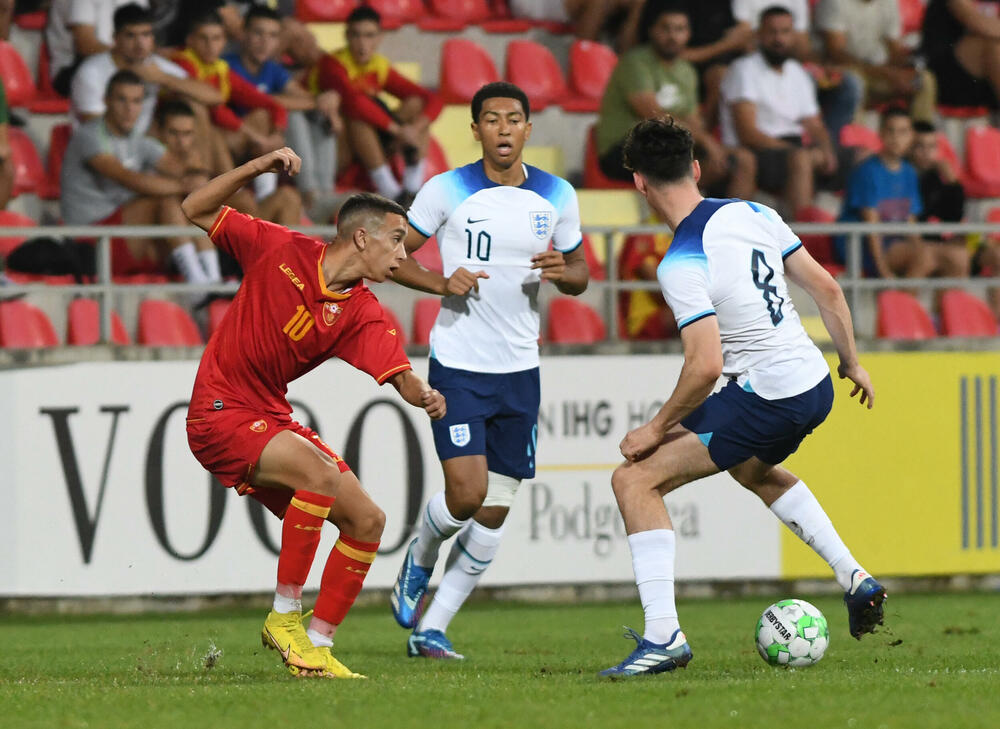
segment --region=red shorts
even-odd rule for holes
[[[253,474],[265,445],[279,432],[289,430],[304,437],[334,460],[342,473],[351,469],[314,431],[287,417],[278,418],[248,409],[227,407],[223,410],[208,413],[201,417],[188,417],[187,432],[190,449],[202,466],[216,477],[223,486],[236,489],[239,494],[252,496],[279,517],[283,515],[294,493],[293,489],[251,486]]]

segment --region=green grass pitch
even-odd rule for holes
[[[623,659],[634,645],[620,637],[623,622],[641,629],[641,611],[637,604],[538,605],[476,602],[456,618],[449,633],[467,661],[447,663],[405,658],[405,632],[394,624],[387,607],[355,610],[343,625],[334,651],[345,664],[370,676],[368,681],[293,679],[260,644],[261,611],[120,617],[4,616],[0,620],[0,725],[6,729],[116,728],[337,727],[364,729],[419,727],[575,727],[804,727],[915,728],[1000,727],[1000,597],[993,595],[899,595],[889,596],[886,629],[857,643],[847,634],[845,610],[837,597],[808,597],[830,620],[831,645],[816,667],[798,670],[768,667],[756,653],[753,636],[756,619],[772,599],[685,600],[679,610],[695,655],[689,667],[671,674],[616,682],[596,679],[595,672]],[[222,654],[208,667],[215,647]]]

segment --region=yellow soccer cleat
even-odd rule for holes
[[[302,624],[300,612],[278,613],[271,610],[266,618],[261,635],[263,646],[277,651],[293,676],[302,673],[321,672],[327,670],[328,664],[326,657],[311,642]]]
[[[326,662],[325,669],[321,672],[307,675],[315,675],[326,678],[366,679],[368,677],[352,671],[344,665],[332,655],[331,647],[320,647],[316,649],[323,657]]]

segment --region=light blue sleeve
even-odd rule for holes
[[[450,173],[446,172],[433,177],[425,183],[416,196],[407,214],[409,225],[426,237],[432,237],[446,220],[450,212],[449,205],[449,197],[447,193],[447,178]]]
[[[553,245],[556,250],[565,253],[571,252],[580,246],[582,242],[581,223],[577,196],[574,188],[567,182],[561,180],[563,189],[559,207],[557,211],[558,218],[553,233]]]
[[[679,329],[708,316],[715,315],[715,309],[709,294],[709,277],[707,259],[704,254],[696,255],[673,256],[667,255],[657,268],[657,277],[665,299],[674,315]]]

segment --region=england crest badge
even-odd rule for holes
[[[456,447],[463,447],[469,443],[471,437],[469,424],[465,423],[465,424],[452,425],[449,429],[451,441]]]
[[[528,213],[532,232],[537,239],[547,241],[551,238],[552,228],[552,213],[549,211],[533,211]]]

